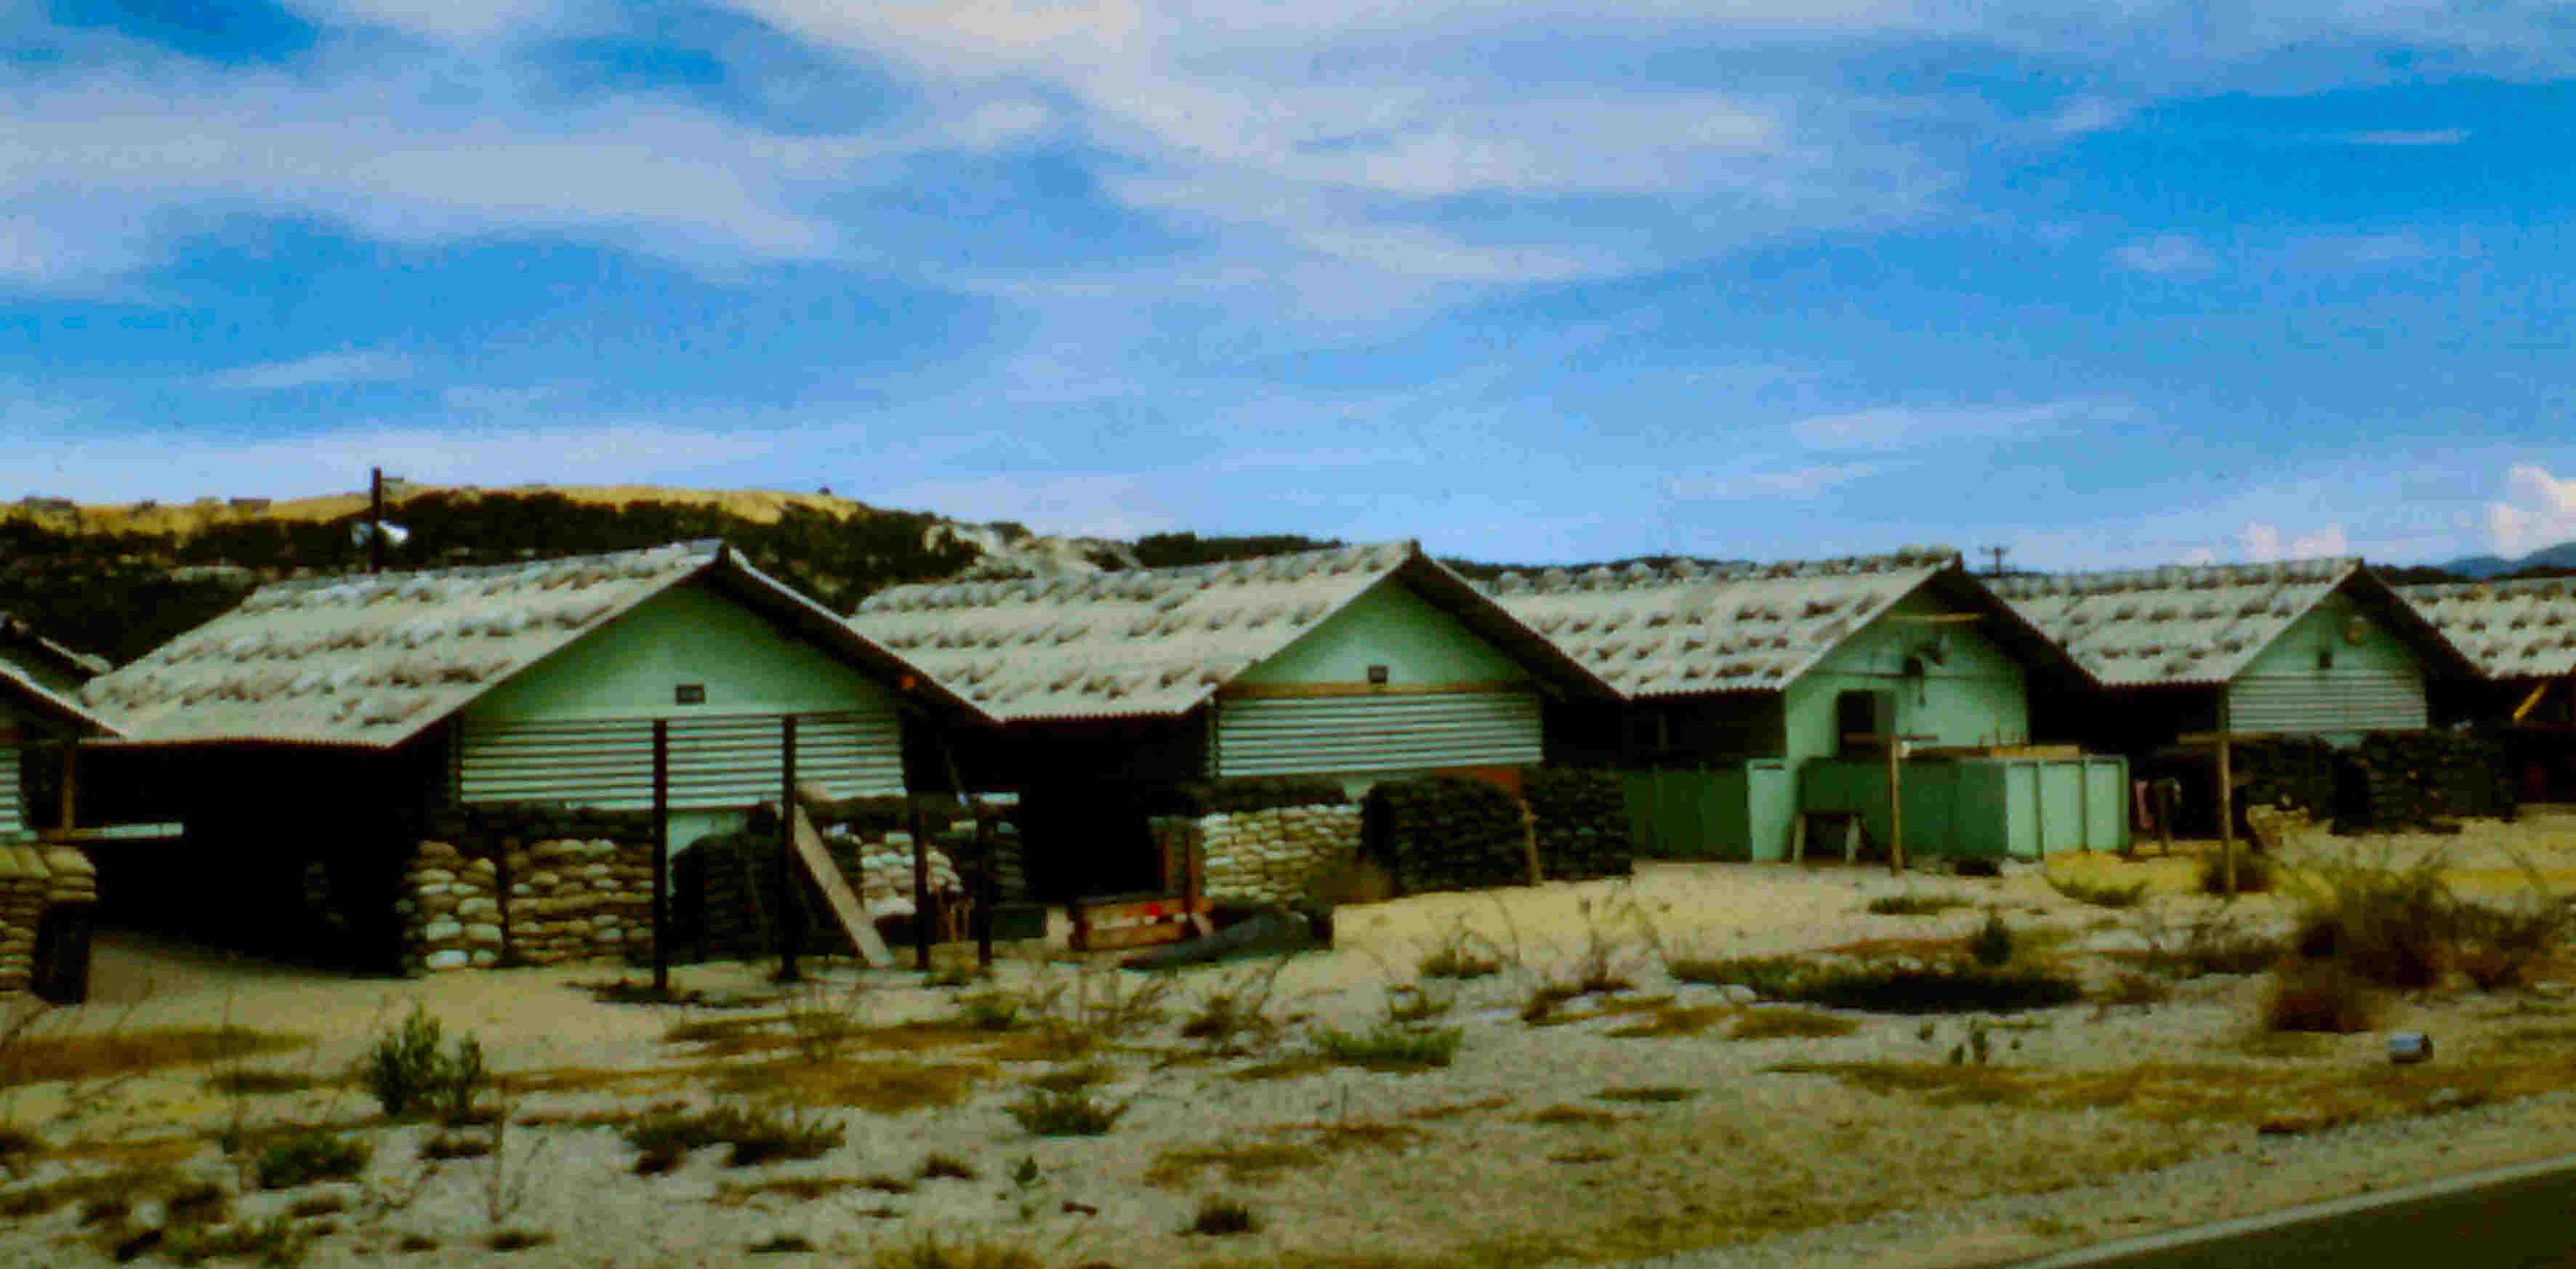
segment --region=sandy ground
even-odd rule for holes
[[[1093,1053],[1100,1099],[1128,1109],[1103,1136],[1033,1137],[1008,1112],[1034,1078],[1080,1064],[1049,1057],[1035,1028],[989,1033],[954,1023],[971,988],[926,986],[916,973],[825,963],[801,989],[768,985],[764,965],[681,966],[674,981],[745,1009],[599,1003],[579,985],[637,972],[596,966],[359,981],[118,935],[98,947],[90,1005],[46,1012],[28,1036],[129,1035],[229,1025],[294,1038],[276,1052],[222,1063],[0,1089],[0,1115],[43,1144],[0,1189],[0,1265],[110,1264],[104,1247],[161,1216],[152,1196],[174,1175],[220,1183],[240,1223],[314,1207],[307,1264],[400,1264],[492,1264],[496,1232],[546,1236],[512,1263],[638,1266],[738,1264],[752,1246],[791,1236],[816,1250],[761,1256],[781,1266],[863,1263],[926,1238],[1029,1250],[1039,1266],[1601,1264],[1679,1252],[1699,1263],[1969,1265],[2575,1149],[2576,1041],[2575,965],[2548,965],[2537,987],[2498,994],[2446,989],[2388,1000],[2377,1030],[2281,1043],[2254,1036],[2264,978],[2221,974],[2175,983],[2162,1003],[2112,1004],[2123,957],[2218,911],[2190,890],[2203,843],[2174,858],[2060,857],[2052,875],[2151,887],[2147,904],[2118,912],[2071,901],[2032,868],[1985,880],[1838,866],[1643,864],[1633,879],[1412,898],[1339,911],[1336,948],[1280,967],[1268,1012],[1280,1025],[1227,1055],[1180,1034],[1180,1022],[1261,971],[1244,964],[1149,978],[1052,956],[1038,943],[1007,949],[989,989],[1059,1006],[1169,981],[1161,1017]],[[1802,954],[1866,943],[1886,955],[1925,955],[1975,929],[1991,910],[2096,993],[2087,1003],[2009,1016],[1927,1018],[1747,1006],[1740,994],[1671,980],[1672,958]],[[479,1039],[505,1081],[499,1154],[439,1162],[421,1157],[434,1125],[386,1125],[339,1075],[414,1006]],[[792,1102],[842,1125],[845,1143],[817,1159],[729,1169],[715,1150],[648,1177],[618,1130],[652,1105]],[[2521,903],[2534,887],[2576,894],[2576,817],[2539,814],[2449,837],[2308,838],[2292,848],[2316,859],[2355,849],[2400,863],[2440,850],[2465,889]],[[264,1193],[208,1138],[224,1129],[330,1124],[375,1145],[360,1180]],[[1450,1067],[1412,1074],[1363,1070],[1312,1059],[1318,1029],[1368,1030],[1418,985],[1464,1038]],[[40,1210],[43,1187],[145,1164],[167,1169],[125,1216],[84,1225],[79,1201]],[[1532,991],[1592,960],[1631,980],[1634,989],[1581,998],[1536,1027],[1519,1016]],[[1426,952],[1464,938],[1507,963],[1466,984],[1417,980]],[[1226,1237],[1178,1233],[1216,1195],[1244,1202],[1261,1228]],[[244,1068],[318,1080],[303,1092],[226,1096],[208,1077]],[[2223,918],[2246,931],[2283,926],[2291,898],[2241,898]],[[1968,905],[1930,916],[1871,915],[1871,898],[1954,895]],[[2433,1064],[2392,1068],[2385,1033],[2403,1028],[2437,1038]],[[736,1044],[672,1041],[674,1027],[729,1020]],[[967,1164],[975,1180],[916,1178],[934,1153]],[[849,1020],[805,1049],[787,1018]],[[1737,1038],[1755,1021],[1848,1033]]]

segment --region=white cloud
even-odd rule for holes
[[[2247,523],[2240,536],[2246,558],[2253,562],[2271,562],[2285,560],[2346,556],[2352,553],[2341,524],[2331,524],[2318,531],[2294,537],[2284,544],[2280,530],[2272,524],[2257,521]]]
[[[2380,147],[2433,147],[2464,144],[2473,135],[2469,129],[2455,127],[2442,129],[2370,131],[2336,134],[2335,139],[2346,144]]]
[[[2515,463],[2506,474],[2507,501],[2489,503],[2486,509],[2488,536],[2494,552],[2509,559],[2576,538],[2576,479],[2559,478],[2541,466]]]
[[[2161,276],[2203,273],[2214,269],[2218,262],[2215,256],[2195,238],[2179,234],[2164,234],[2134,240],[2119,247],[2112,254],[2115,262],[2132,271]]]
[[[346,351],[313,355],[288,361],[241,367],[212,376],[209,381],[215,388],[237,391],[279,391],[319,386],[400,380],[411,376],[416,368],[409,359],[399,354],[379,351]]]
[[[1881,469],[1877,464],[1828,464],[1779,469],[1677,477],[1666,481],[1663,487],[1667,497],[1688,501],[1751,501],[1813,498],[1833,488],[1873,475]]]
[[[1848,413],[1807,418],[1790,425],[1791,435],[1812,449],[1886,451],[1919,448],[1978,439],[2025,439],[2084,427],[2135,420],[2140,412],[2124,402],[2079,400],[2007,407],[1881,407]]]

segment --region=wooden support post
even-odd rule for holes
[[[1902,779],[1903,741],[1891,735],[1887,745],[1887,770],[1890,832],[1889,853],[1889,867],[1891,874],[1901,873],[1904,867],[1904,845],[1901,784]]]
[[[58,814],[59,828],[67,832],[77,828],[76,812],[77,804],[76,796],[79,746],[77,737],[66,733],[62,742],[61,771]]]
[[[912,925],[916,970],[926,972],[931,968],[930,896],[925,817],[916,794],[907,791],[906,798],[910,830],[913,841],[913,888],[915,912]]]
[[[980,806],[967,803],[974,822],[974,839],[976,847],[976,899],[974,913],[974,928],[979,970],[989,972],[993,962],[993,908],[996,894],[991,837]]]
[[[2513,712],[2510,718],[2511,725],[2520,725],[2539,703],[2554,680],[2544,679],[2538,683]]]
[[[652,904],[653,980],[656,996],[667,996],[669,989],[668,843],[669,823],[668,720],[655,719],[652,728]]]
[[[2216,759],[2218,790],[2218,808],[2221,832],[2223,897],[2232,898],[2236,895],[2236,846],[2233,819],[2233,800],[2230,741],[2224,734],[2217,740]]]
[[[796,717],[791,714],[781,716],[782,796],[780,802],[779,842],[773,872],[779,897],[773,925],[781,960],[776,980],[785,984],[802,981],[798,962],[801,940],[802,906],[790,860],[795,849],[794,830],[799,804],[795,775]]]

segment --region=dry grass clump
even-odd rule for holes
[[[268,1266],[291,1266],[301,1263],[315,1234],[312,1230],[297,1224],[292,1217],[281,1215],[268,1220],[211,1227],[197,1226],[166,1226],[154,1251],[182,1265],[194,1265],[213,1259],[242,1260]]]
[[[363,1171],[373,1154],[367,1142],[318,1130],[305,1130],[266,1146],[259,1154],[254,1175],[260,1188],[273,1190],[295,1188],[325,1180],[349,1180]]]
[[[1608,1112],[1560,1104],[1533,1113],[1524,1117],[1525,1122],[1545,1126],[1575,1126],[1598,1127],[1621,1122],[1621,1117]]]
[[[1282,1025],[1272,1012],[1277,1000],[1277,982],[1292,956],[1282,955],[1267,962],[1219,979],[1201,992],[1191,1012],[1178,1029],[1181,1037],[1203,1041],[1211,1052],[1220,1056],[1237,1055],[1276,1036]]]
[[[1962,907],[1973,906],[1973,901],[1963,897],[1913,893],[1877,897],[1868,902],[1865,909],[1869,914],[1908,916],[1935,915]]]
[[[1490,938],[1470,928],[1462,916],[1451,928],[1417,963],[1417,973],[1425,979],[1469,980],[1491,976],[1500,972],[1508,957],[1504,948]]]
[[[2269,892],[2275,886],[2274,867],[2264,855],[2238,852],[2234,865],[2234,893],[2240,894]],[[2214,854],[2203,858],[2197,877],[2198,888],[2204,894],[2215,896],[2228,896],[2227,865],[2223,855]]]
[[[209,1064],[301,1048],[312,1043],[309,1036],[263,1032],[235,1026],[207,1028],[162,1028],[88,1035],[45,1035],[13,1034],[0,1048],[0,1089],[54,1081],[91,1080],[138,1075],[174,1067]]]
[[[752,1065],[720,1064],[697,1069],[718,1093],[730,1096],[780,1096],[807,1105],[851,1107],[881,1114],[898,1114],[921,1108],[945,1108],[960,1104],[995,1073],[992,1065],[980,1063],[920,1062],[902,1059],[847,1060],[816,1065],[792,1058]]]
[[[70,1176],[40,1184],[0,1192],[0,1218],[25,1219],[43,1215],[71,1204],[134,1203],[178,1194],[196,1183],[164,1162],[121,1167],[105,1173]]]
[[[1038,1136],[1094,1136],[1108,1133],[1128,1110],[1133,1101],[1114,1104],[1093,1095],[1086,1089],[1051,1089],[1036,1088],[1006,1109],[1027,1133]]]
[[[784,1111],[735,1105],[723,1105],[704,1111],[663,1110],[652,1112],[628,1126],[623,1136],[640,1151],[636,1171],[648,1174],[667,1171],[694,1150],[717,1145],[727,1146],[726,1167],[751,1166],[783,1159],[816,1158],[843,1144],[843,1128],[795,1109]]]
[[[933,1153],[925,1158],[916,1170],[916,1175],[924,1180],[946,1178],[972,1181],[978,1179],[978,1172],[970,1165],[947,1154]]]
[[[2108,882],[2090,882],[2078,877],[2043,874],[2044,880],[2060,895],[2086,905],[2108,909],[2129,909],[2138,907],[2143,903],[2150,884],[2143,880],[2125,886]]]
[[[1465,1032],[1460,1028],[1416,1029],[1389,1022],[1362,1033],[1350,1033],[1327,1027],[1318,1027],[1313,1034],[1316,1054],[1333,1062],[1378,1071],[1409,1072],[1449,1066],[1462,1043]]]
[[[1739,1012],[1727,1035],[1730,1040],[1749,1041],[1789,1038],[1832,1038],[1850,1035],[1859,1029],[1860,1024],[1855,1020],[1805,1009],[1781,1007],[1748,1008]]]
[[[1286,1170],[1317,1166],[1324,1157],[1312,1147],[1282,1142],[1242,1142],[1213,1146],[1163,1150],[1143,1175],[1144,1184],[1165,1189],[1181,1189],[1193,1184],[1201,1171],[1212,1168],[1219,1170],[1230,1185],[1264,1184]]]
[[[968,1245],[949,1245],[933,1234],[923,1236],[922,1241],[880,1251],[874,1262],[874,1269],[1043,1269],[1043,1262],[1033,1253],[1022,1248],[979,1243]]]

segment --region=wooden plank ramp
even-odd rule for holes
[[[896,960],[823,847],[823,842],[801,802],[791,808],[793,855],[822,894],[833,915],[865,963],[871,968],[893,968]]]

